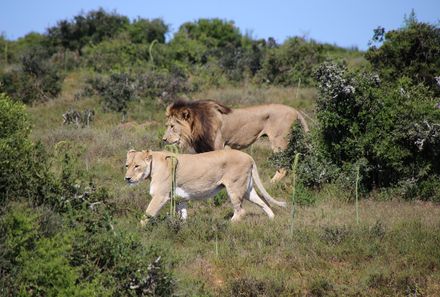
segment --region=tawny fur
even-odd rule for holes
[[[286,149],[288,142],[288,136],[294,123],[299,120],[304,130],[309,131],[307,123],[300,112],[289,106],[278,104],[269,104],[237,109],[230,109],[215,101],[209,100],[202,100],[193,102],[179,101],[169,105],[166,110],[167,122],[167,128],[163,140],[169,143],[178,144],[181,148],[193,153],[198,153],[226,148],[243,149],[255,142],[261,136],[267,136],[271,144],[272,151],[277,152]],[[275,181],[281,179],[285,174],[285,170],[279,169],[272,180]]]
[[[231,220],[236,221],[240,220],[245,212],[242,206],[243,200],[246,199],[260,206],[269,217],[273,218],[274,214],[268,205],[268,202],[285,208],[286,202],[277,201],[268,194],[261,183],[254,160],[248,154],[235,150],[221,150],[198,154],[177,154],[176,181],[176,186],[184,195],[183,200],[200,199],[205,199],[214,195],[223,188],[225,188],[234,208],[234,214]],[[170,198],[171,192],[171,163],[169,158],[172,154],[168,152],[138,151],[131,150],[127,153],[126,172],[125,179],[130,183],[136,183],[151,178],[150,188],[151,200],[146,210],[146,217],[155,216]],[[263,199],[259,197],[252,184],[255,184],[263,197]],[[140,223],[145,224],[146,219]]]

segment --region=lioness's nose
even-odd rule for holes
[[[165,137],[163,137],[162,140],[164,143],[167,142],[167,138]]]
[[[131,177],[125,177],[126,182],[127,181],[130,181],[131,179]]]

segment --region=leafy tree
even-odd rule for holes
[[[379,73],[382,79],[387,80],[395,81],[404,76],[409,77],[416,82],[420,82],[424,83],[428,86],[438,95],[440,95],[440,87],[434,77],[440,76],[440,28],[439,24],[430,24],[416,21],[414,13],[404,20],[406,25],[402,28],[384,33],[384,30],[380,31],[375,31],[375,38],[380,42],[383,38],[383,43],[378,47],[375,45],[369,48],[366,54],[366,58]]]
[[[259,80],[263,82],[268,82],[281,85],[297,85],[300,78],[303,84],[310,85],[313,80],[313,67],[323,62],[325,57],[324,55],[323,46],[312,40],[308,41],[303,38],[297,37],[286,40],[280,47],[274,47],[267,51],[266,55],[263,59],[261,69],[258,74]]]
[[[174,59],[190,65],[197,64],[206,64],[211,58],[217,58],[221,54],[220,49],[232,51],[241,46],[241,35],[238,28],[230,21],[225,21],[218,19],[200,19],[194,22],[188,22],[181,25],[178,31],[175,35],[170,44],[174,53]]]
[[[131,23],[128,27],[128,31],[130,39],[133,43],[150,43],[156,40],[160,43],[165,43],[165,36],[169,30],[168,25],[166,25],[162,19],[158,19],[148,20],[149,19],[138,18]]]
[[[66,20],[59,21],[57,25],[49,28],[47,34],[50,44],[54,46],[59,46],[66,49],[78,51],[81,55],[83,46],[89,44],[97,44],[102,41],[116,36],[120,32],[126,28],[129,23],[129,21],[127,17],[120,15],[115,12],[109,13],[101,8],[97,10],[75,16],[72,21]]]
[[[182,35],[191,40],[195,40],[199,41],[207,47],[212,48],[224,47],[228,45],[235,47],[240,46],[242,37],[239,30],[232,21],[226,21],[215,18],[213,19],[200,19],[195,22],[189,22],[185,23],[181,26],[176,34],[176,36]]]

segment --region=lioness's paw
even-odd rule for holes
[[[145,227],[147,225],[148,221],[148,219],[143,219],[145,220],[141,220],[140,223],[141,227]]]

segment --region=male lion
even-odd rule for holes
[[[238,221],[246,213],[242,207],[243,200],[246,199],[260,206],[267,215],[272,219],[275,215],[265,201],[269,202],[282,207],[286,207],[286,203],[275,200],[265,190],[260,180],[254,160],[246,153],[235,150],[222,150],[198,154],[177,154],[176,179],[176,194],[186,201],[192,199],[204,199],[213,196],[223,188],[225,188],[233,205],[234,213],[231,221]],[[174,155],[169,152],[140,151],[130,150],[127,155],[125,180],[130,184],[137,183],[151,177],[150,190],[151,200],[146,210],[146,219],[141,221],[142,226],[146,223],[149,217],[155,216],[170,198],[171,192],[171,164],[170,157]],[[183,219],[187,218],[186,203],[184,202],[177,207]],[[255,183],[264,198],[265,202],[260,198],[254,188],[252,183]]]
[[[300,112],[288,106],[279,104],[269,104],[237,109],[231,109],[213,100],[201,100],[192,102],[184,101],[178,101],[169,105],[166,110],[167,124],[167,129],[163,137],[164,141],[171,144],[176,144],[192,153],[199,153],[227,148],[240,149],[246,148],[253,143],[260,137],[264,135],[268,137],[273,151],[278,152],[287,148],[288,136],[295,121],[299,120],[305,131],[309,130],[306,121]],[[281,179],[286,175],[286,170],[280,167],[272,179],[272,183]]]

